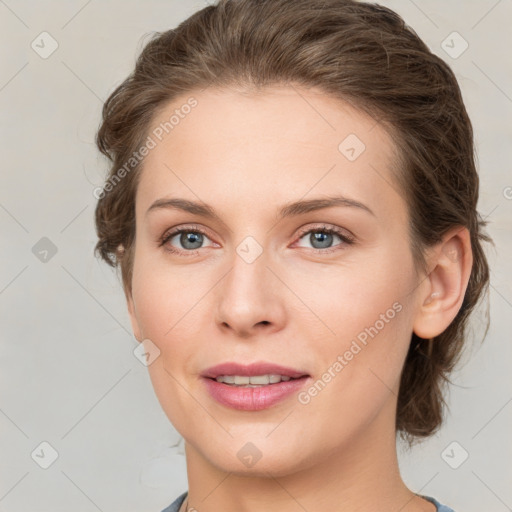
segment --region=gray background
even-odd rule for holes
[[[0,78],[1,139],[0,236],[0,391],[0,511],[159,511],[187,487],[182,441],[157,404],[146,369],[132,352],[138,346],[132,335],[121,287],[114,272],[92,256],[95,239],[93,222],[94,188],[101,185],[107,167],[93,143],[103,101],[131,70],[148,33],[167,30],[207,3],[201,0],[30,1],[0,0],[1,73]],[[414,491],[433,496],[463,512],[512,510],[510,426],[512,422],[511,346],[508,319],[512,313],[512,284],[510,267],[512,215],[511,134],[512,86],[510,61],[512,8],[511,0],[451,1],[396,0],[381,2],[399,12],[437,54],[449,62],[458,76],[475,130],[481,178],[480,212],[488,219],[497,250],[488,250],[492,271],[490,294],[491,326],[485,343],[474,342],[464,357],[464,365],[452,376],[455,383],[449,398],[451,412],[441,432],[409,453],[400,448],[400,461],[404,478]],[[56,51],[45,59],[30,46],[34,40],[39,52],[51,50],[50,39],[41,40],[44,30],[59,44]],[[51,463],[51,449],[41,443],[48,442],[59,456],[46,470],[39,465]],[[453,33],[458,32],[470,47],[454,59],[465,43]],[[481,323],[474,321],[475,334],[482,335]]]

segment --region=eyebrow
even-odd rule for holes
[[[303,200],[288,203],[281,207],[278,213],[278,219],[305,214],[314,211],[331,207],[347,207],[356,208],[366,212],[375,217],[375,213],[366,205],[353,199],[342,196],[329,196],[326,197]],[[222,220],[212,207],[205,203],[179,198],[162,198],[153,202],[146,212],[146,216],[153,211],[164,209],[176,209],[180,210],[214,220],[224,224]]]

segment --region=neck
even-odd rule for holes
[[[410,491],[401,479],[396,452],[396,440],[393,422],[387,421],[388,425],[382,424],[387,415],[383,413],[369,425],[334,451],[329,448],[313,461],[304,461],[299,468],[292,469],[283,476],[274,476],[270,471],[263,475],[244,474],[224,471],[215,466],[191,445],[186,442],[186,454],[189,492],[188,497],[188,508],[202,512],[257,512],[263,510],[270,512],[296,512],[302,510],[358,511],[362,512],[378,510],[385,511],[417,512],[422,511],[433,512],[435,507]]]

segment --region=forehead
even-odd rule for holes
[[[239,91],[231,89],[209,89],[184,94],[161,108],[155,116],[148,133],[156,145],[145,158],[137,198],[137,208],[147,208],[152,200],[168,195],[196,199],[216,198],[223,204],[265,199],[268,204],[275,202],[281,203],[309,194],[317,196],[335,191],[386,208],[386,203],[397,199],[398,187],[394,184],[393,171],[395,147],[387,131],[373,119],[349,104],[317,90],[281,85],[257,91]]]

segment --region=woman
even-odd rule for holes
[[[185,441],[189,489],[164,511],[267,511],[326,510],[427,512],[452,510],[431,497],[410,491],[400,476],[396,452],[397,434],[411,444],[436,432],[443,419],[443,387],[463,347],[468,318],[487,288],[490,273],[481,243],[488,238],[477,210],[478,180],[474,162],[472,129],[454,74],[395,13],[381,6],[345,0],[223,0],[192,15],[175,29],[156,35],[144,48],[131,75],[107,98],[97,139],[98,147],[113,163],[96,208],[97,251],[111,266],[119,265],[135,338],[143,344],[153,385],[164,412]]]

